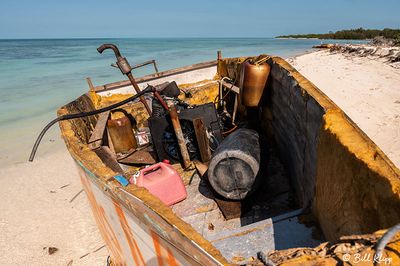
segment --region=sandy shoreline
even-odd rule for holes
[[[400,70],[386,63],[384,59],[363,57],[344,55],[340,53],[331,53],[328,51],[318,51],[318,52],[307,54],[290,59],[288,60],[294,67],[319,88],[341,108],[387,155],[397,167],[400,167]]]
[[[54,265],[66,265],[72,260],[74,265],[104,265],[108,254],[94,221],[85,194],[79,193],[82,189],[74,164],[65,148],[57,148],[55,152],[46,154],[39,153],[34,163],[20,163],[0,168],[0,230],[3,235],[0,239],[1,259],[4,264]],[[341,54],[332,54],[327,51],[317,51],[292,58],[288,61],[341,107],[389,157],[399,168],[400,164],[400,70],[392,67],[380,60],[373,60],[363,57],[347,57]],[[44,248],[49,246],[59,248],[57,252],[50,256]],[[56,143],[61,143],[61,139],[56,139]]]
[[[85,193],[81,192],[82,188],[77,174],[75,165],[65,148],[37,158],[33,163],[19,163],[6,168],[0,168],[0,230],[1,234],[0,243],[0,258],[3,265],[66,265],[72,260],[74,265],[105,265],[108,252],[101,238],[91,213]],[[55,247],[59,250],[50,256],[46,247]]]

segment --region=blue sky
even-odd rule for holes
[[[199,0],[195,1],[185,0],[151,0],[133,1],[119,0],[115,1],[71,0],[35,0],[2,0],[0,4],[0,38],[53,38],[134,37],[272,37],[283,34],[306,33],[319,33],[359,27],[370,28],[400,28],[400,0],[392,0],[374,1],[368,0],[340,0],[336,1],[292,0],[232,0],[228,1],[214,0]]]

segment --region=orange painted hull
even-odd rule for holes
[[[191,258],[191,254],[181,250],[167,241],[164,236],[170,232],[162,231],[162,225],[157,224],[150,215],[156,215],[149,209],[145,211],[144,217],[149,214],[147,221],[142,221],[131,213],[122,203],[112,198],[99,187],[94,176],[88,172],[88,170],[78,163],[79,173],[82,184],[88,198],[97,225],[111,255],[113,264],[118,265],[164,265],[168,266],[185,265],[199,265],[195,258]],[[148,225],[149,221],[154,222],[153,227],[160,227],[161,234]],[[212,265],[220,265],[216,260]]]

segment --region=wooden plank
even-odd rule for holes
[[[200,118],[195,118],[194,120],[193,118],[193,123],[196,136],[197,142],[199,148],[201,160],[204,163],[208,162],[211,158],[211,153],[209,145],[209,138],[208,140],[206,129],[203,120]]]
[[[202,177],[205,175],[208,169],[208,165],[201,162],[197,160],[194,160],[194,163],[199,175]]]
[[[86,80],[89,87],[92,92],[95,88],[90,77],[87,77]]]
[[[147,82],[153,80],[174,75],[192,71],[217,65],[217,60],[212,60],[214,61],[211,61],[195,64],[174,69],[164,71],[148,75],[138,78],[136,78],[136,82],[139,83]],[[131,84],[129,80],[124,80],[126,81],[121,81],[108,84],[102,86],[98,86],[94,88],[95,93],[96,92],[101,92],[116,89],[121,87],[130,86]]]
[[[105,165],[115,172],[118,173],[124,173],[124,171],[123,170],[114,157],[114,153],[106,146],[101,146],[94,150],[94,151]]]
[[[240,88],[234,85],[223,80],[224,81],[221,81],[223,87],[227,88],[231,90],[237,94],[240,94],[240,90],[241,92]]]
[[[217,196],[214,200],[215,200],[219,208],[223,214],[226,220],[228,220],[241,217],[242,213],[242,201],[231,201],[224,199],[221,198]]]
[[[107,123],[110,113],[110,111],[106,111],[108,112],[100,113],[95,127],[92,133],[88,143],[89,147],[93,150],[98,148],[102,145],[104,137],[105,137],[105,132]]]
[[[118,159],[119,164],[120,163],[125,164],[131,165],[129,164],[151,165],[157,163],[156,156],[155,152],[144,150],[137,150],[128,156],[122,159]]]
[[[222,60],[222,52],[221,51],[217,51],[217,60]]]

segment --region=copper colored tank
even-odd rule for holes
[[[108,119],[107,126],[109,133],[114,149],[115,153],[120,154],[125,154],[129,153],[133,151],[137,148],[137,143],[132,130],[132,126],[130,120],[126,116],[116,119]]]
[[[258,106],[264,91],[266,84],[270,71],[270,67],[267,63],[256,65],[252,64],[248,62],[244,62],[244,75],[242,95],[242,105],[249,107],[254,107]]]

